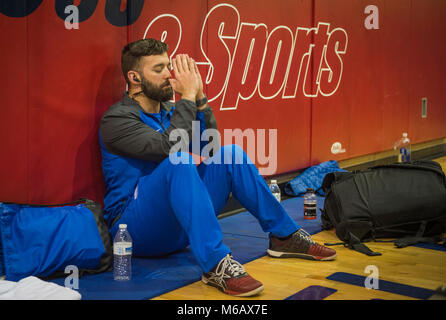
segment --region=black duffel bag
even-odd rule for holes
[[[375,166],[363,171],[329,173],[325,176],[322,185],[326,195],[321,217],[323,229],[329,229],[336,228],[336,234],[345,246],[371,256],[380,254],[369,249],[363,242],[376,241],[380,238],[393,238],[396,246],[400,248],[417,243],[424,242],[435,243],[446,240],[441,236],[446,230],[446,179],[441,167],[437,162],[420,160],[409,162]]]

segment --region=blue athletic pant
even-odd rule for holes
[[[215,156],[221,163],[200,163],[198,167],[189,153],[179,153],[184,163],[174,164],[167,157],[150,175],[140,178],[134,197],[121,217],[112,228],[113,237],[120,223],[126,223],[133,240],[133,254],[139,256],[159,256],[183,249],[189,245],[196,260],[204,272],[208,272],[226,255],[232,251],[222,242],[223,236],[217,216],[223,209],[231,193],[247,210],[257,218],[263,230],[279,237],[286,237],[301,228],[288,215],[270,191],[264,179],[242,148],[236,145],[222,146]]]

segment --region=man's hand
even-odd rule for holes
[[[192,61],[194,65],[195,71],[198,77],[199,85],[198,91],[197,94],[196,99],[199,100],[204,98],[203,85],[203,83],[200,72],[199,71],[195,61],[192,58]]]
[[[174,70],[175,79],[168,79],[173,89],[176,93],[180,94],[182,99],[190,100],[196,102],[196,97],[200,89],[201,78],[199,73],[197,73],[197,68],[194,61],[187,55],[183,54],[178,54],[172,61],[173,70]]]
[[[203,89],[203,83],[200,72],[199,71],[195,61],[192,58],[192,60],[194,64],[195,70],[199,79],[199,88],[197,93],[196,100],[201,100],[205,97]],[[207,107],[207,103],[204,104],[200,106],[197,106],[197,110],[201,111],[202,110]]]

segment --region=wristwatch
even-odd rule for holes
[[[199,107],[207,103],[208,101],[207,97],[208,96],[204,95],[204,98],[197,100],[196,101],[196,106]]]

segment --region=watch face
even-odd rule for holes
[[[196,105],[199,106],[203,105],[203,104],[207,103],[208,100],[206,96],[204,98],[196,101]]]

